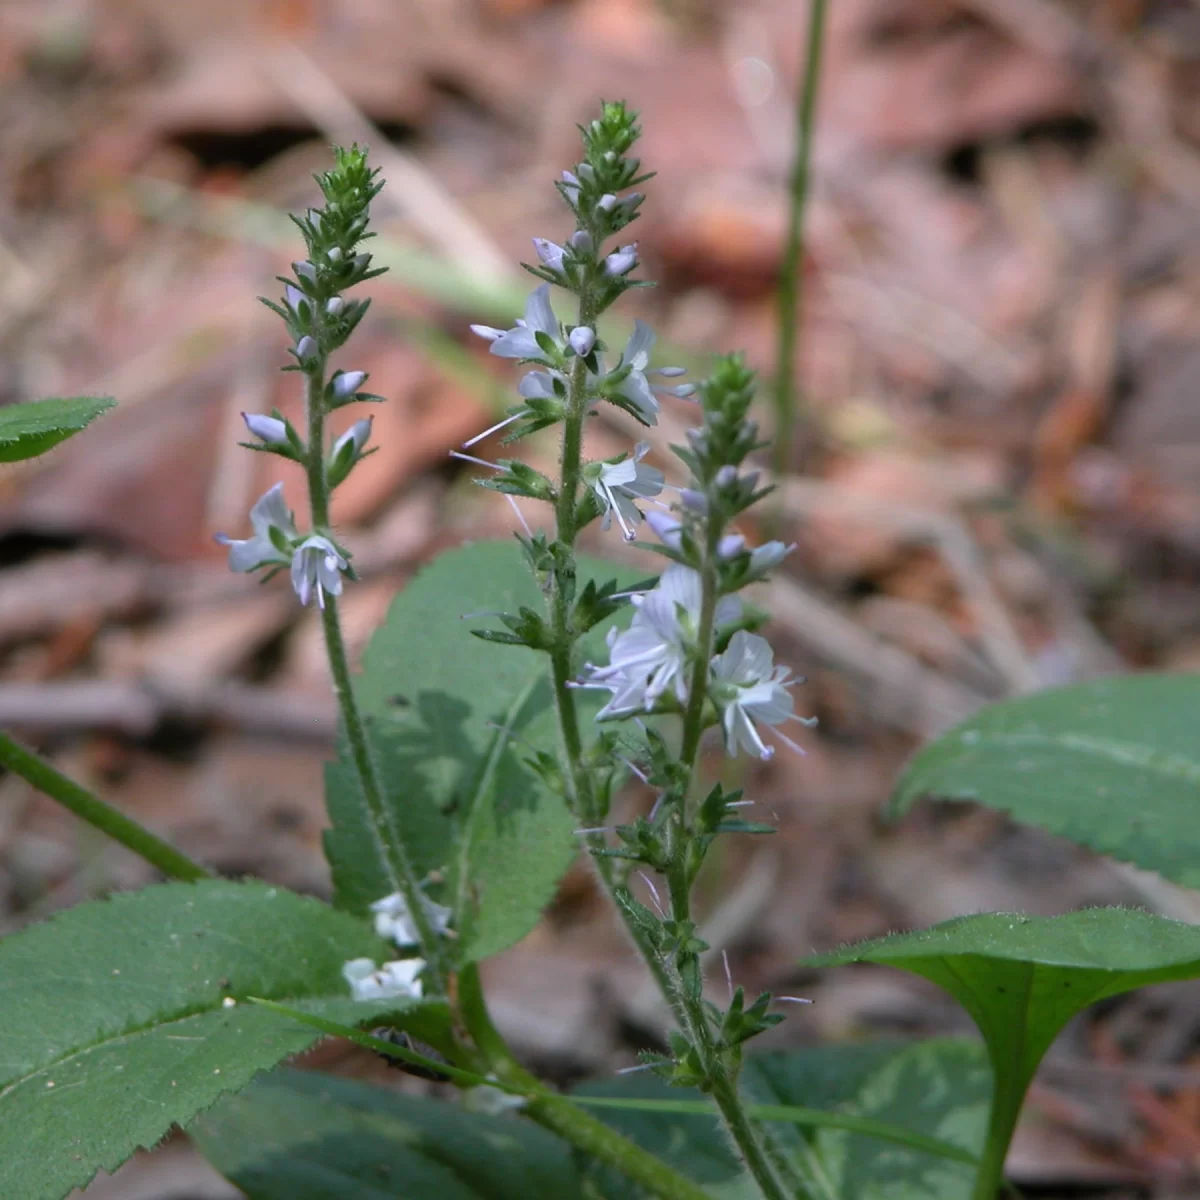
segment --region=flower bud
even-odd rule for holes
[[[569,338],[569,342],[572,348],[579,357],[586,357],[593,349],[596,339],[595,331],[586,326],[578,326],[571,331]]]
[[[664,393],[681,399],[692,397],[696,392],[696,385],[688,383],[673,387],[661,389]]]
[[[353,453],[356,458],[361,454],[371,434],[373,417],[369,417],[355,422],[351,427],[336,440],[332,448],[332,457],[336,459],[343,450],[349,445],[353,447]]]
[[[345,305],[344,299],[340,296],[333,296],[326,302],[325,309],[327,315],[331,317],[336,317],[340,316],[344,309]]]
[[[250,433],[270,445],[278,445],[287,444],[288,440],[287,424],[282,420],[261,414],[255,414],[242,412],[242,417]]]
[[[681,376],[687,373],[687,368],[680,366],[670,366],[657,369],[657,372],[661,377],[672,378]]]
[[[345,399],[355,394],[366,380],[366,373],[362,371],[353,371],[338,373],[332,381],[332,385],[334,396],[339,399]]]
[[[645,519],[659,539],[667,546],[672,549],[679,550],[681,546],[681,523],[662,512],[653,509],[645,513]]]
[[[296,352],[299,359],[304,360],[313,358],[318,353],[318,347],[315,339],[305,334],[298,342],[296,348]]]
[[[719,541],[717,547],[717,555],[719,559],[728,560],[743,552],[745,548],[745,538],[739,534],[731,534],[722,537]]]
[[[619,207],[627,213],[631,213],[644,201],[645,197],[643,193],[637,192],[632,192],[619,201]]]
[[[534,238],[533,243],[539,258],[544,265],[555,271],[561,271],[563,263],[564,253],[564,248],[546,239]]]
[[[579,256],[590,256],[594,251],[594,242],[587,230],[579,229],[574,232],[568,240],[568,244]]]
[[[327,253],[328,260],[333,263],[339,263],[343,258],[343,252],[340,247],[334,246],[329,249]]]
[[[715,479],[718,487],[725,489],[730,488],[737,482],[737,471],[735,467],[731,465],[725,465],[720,468],[717,473]]]
[[[596,208],[603,213],[611,213],[618,203],[618,199],[613,193],[605,193],[597,202]]]
[[[568,171],[562,171],[563,191],[571,205],[575,206],[578,202],[580,187],[580,182],[576,175]]]
[[[583,162],[577,166],[577,173],[580,180],[589,185],[595,184],[596,179],[594,170],[589,163]]]
[[[306,260],[302,261],[293,262],[292,265],[297,277],[311,283],[315,283],[317,279],[317,274],[316,269],[311,262]]]
[[[638,264],[637,248],[636,243],[621,247],[616,251],[606,257],[604,261],[604,273],[611,278],[617,278],[627,274]]]
[[[754,549],[751,553],[751,570],[757,574],[762,574],[778,566],[789,553],[795,548],[794,544],[787,547],[780,541],[770,541]]]
[[[294,312],[299,314],[301,302],[307,299],[304,294],[292,284],[287,284],[285,288],[285,297],[287,305]]]
[[[690,510],[698,514],[707,513],[708,503],[706,496],[700,491],[685,488],[680,490],[681,502]]]

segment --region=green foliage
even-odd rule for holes
[[[0,1196],[34,1200],[57,1200],[101,1169],[112,1170],[139,1147],[154,1145],[174,1124],[186,1122],[224,1093],[241,1088],[259,1071],[305,1049],[320,1036],[315,1030],[261,1007],[242,1002],[226,1007],[226,998],[269,997],[342,1022],[359,1023],[409,1011],[398,1021],[427,1041],[444,1043],[448,1017],[443,1006],[393,1001],[354,1003],[340,974],[344,960],[357,956],[384,957],[387,949],[362,922],[313,900],[259,883],[210,882],[164,885],[81,906],[3,940],[0,952]]]
[[[990,1074],[981,1047],[948,1039],[924,1042],[834,1046],[783,1054],[754,1055],[746,1059],[740,1090],[763,1135],[788,1164],[797,1195],[805,1200],[960,1200],[970,1186],[973,1167],[926,1148],[901,1144],[903,1137],[935,1139],[970,1155],[982,1147],[990,1092]],[[664,1111],[596,1108],[598,1116],[702,1185],[717,1200],[755,1200],[760,1194],[727,1145],[713,1110],[704,1116]],[[673,1104],[696,1096],[651,1076],[632,1076],[583,1087],[580,1096]],[[594,1168],[594,1180],[605,1200],[631,1200],[635,1193],[620,1177]],[[896,1141],[839,1125],[886,1123]]]
[[[387,799],[419,878],[437,871],[446,882],[430,889],[431,897],[454,908],[462,958],[477,959],[499,951],[522,937],[537,921],[578,848],[572,816],[525,761],[537,750],[550,751],[556,746],[556,726],[544,656],[471,637],[471,628],[493,622],[488,612],[540,608],[544,602],[517,545],[489,541],[450,551],[413,579],[398,596],[366,650],[356,690],[383,777]],[[332,827],[325,839],[340,906],[360,912],[391,889],[366,828],[363,801],[346,758],[327,769],[327,795]],[[602,563],[582,565],[582,569],[603,578],[613,573]]]
[[[263,1078],[198,1119],[189,1130],[206,1157],[252,1200],[411,1200],[554,1200],[581,1195],[567,1145],[521,1119],[466,1113],[455,1106],[313,1073],[281,1070]]]
[[[114,406],[112,398],[94,397],[71,397],[46,399],[0,407],[0,462],[13,462],[40,456],[86,427],[97,417]]]
[[[1146,675],[1093,681],[992,705],[921,751],[905,771],[893,797],[892,812],[903,812],[922,796],[974,800],[1106,854],[1137,864],[1187,886],[1200,886],[1200,741],[1197,737],[1197,715],[1200,711],[1200,677],[1193,675]]]

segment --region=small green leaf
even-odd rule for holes
[[[448,1018],[444,1003],[353,1002],[340,972],[345,959],[361,956],[384,958],[389,950],[364,923],[314,900],[259,883],[208,882],[159,886],[78,907],[0,941],[0,1196],[34,1200],[57,1200],[101,1170],[112,1170],[141,1146],[150,1146],[225,1093],[243,1087],[257,1072],[307,1048],[321,1035],[308,1026],[243,1000],[250,995],[265,996],[331,1019],[354,1024],[393,1018],[428,1042],[445,1044]]]
[[[808,966],[820,967],[859,962],[882,963],[911,971],[944,987],[963,1005],[983,1034],[995,1076],[995,1096],[986,1157],[997,1176],[1028,1085],[1046,1051],[1068,1020],[1095,1002],[1145,985],[1200,976],[1200,928],[1135,910],[1108,907],[1046,918],[1006,914],[989,914],[959,918],[922,931],[882,938],[807,959]]]
[[[115,405],[113,399],[102,397],[73,397],[45,399],[0,407],[0,462],[13,462],[39,456],[85,428],[97,417]]]
[[[281,1070],[264,1077],[199,1118],[188,1130],[210,1162],[253,1200],[513,1200],[558,1200],[582,1195],[567,1144],[519,1118],[466,1113],[456,1106],[315,1073]]]
[[[1125,860],[1187,886],[1200,886],[1200,739],[1197,734],[1200,694],[1200,675],[1145,675],[1098,680],[991,705],[921,751],[906,769],[893,796],[891,812],[902,813],[921,797],[974,800],[1105,854]]]
[[[546,657],[523,648],[499,645],[471,636],[490,613],[542,609],[545,602],[517,545],[488,541],[447,552],[404,587],[368,646],[355,686],[384,779],[388,800],[418,876],[437,872],[446,882],[430,890],[431,898],[455,908],[458,950],[464,962],[488,956],[515,942],[532,928],[578,849],[574,818],[526,762],[537,750],[554,750],[557,736]],[[366,825],[365,807],[347,759],[327,768],[327,796],[332,828],[326,835],[326,850],[333,870],[339,906],[360,912],[391,889]],[[583,561],[580,573],[612,575],[611,566]],[[592,653],[603,645],[601,629]]]

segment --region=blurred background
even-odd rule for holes
[[[441,550],[468,538],[509,536],[513,512],[447,452],[498,417],[516,380],[465,328],[514,316],[530,283],[516,266],[535,235],[559,239],[571,228],[550,181],[579,157],[576,131],[602,98],[624,98],[643,114],[643,162],[658,173],[636,231],[651,289],[623,301],[611,333],[639,314],[659,331],[663,363],[741,346],[768,382],[776,372],[776,290],[785,247],[808,6],[779,0],[4,0],[0,5],[0,404],[64,394],[113,394],[120,408],[48,459],[0,472],[0,723],[213,868],[327,895],[320,766],[330,753],[333,716],[318,626],[281,582],[263,587],[227,572],[213,531],[243,534],[248,506],[280,474],[278,461],[237,449],[241,411],[296,410],[281,323],[256,302],[300,247],[284,214],[311,201],[330,141],[367,141],[389,184],[377,204],[378,260],[391,268],[343,366],[370,370],[378,450],[338,493],[334,516],[365,577],[345,595],[347,631],[358,649],[406,579]],[[724,843],[701,889],[704,934],[742,982],[815,999],[772,1035],[778,1046],[877,1035],[970,1032],[965,1016],[931,987],[888,971],[802,972],[794,963],[813,949],[982,909],[1062,912],[1089,903],[1137,903],[1200,920],[1191,897],[968,805],[927,805],[895,827],[880,818],[893,778],[914,747],[993,699],[1128,668],[1200,668],[1200,4],[1193,0],[833,0],[826,30],[794,359],[796,436],[776,517],[797,552],[757,600],[773,612],[776,654],[810,677],[797,706],[821,718],[806,755],[740,769],[779,836]],[[1060,1041],[1034,1087],[1011,1166],[1030,1196],[1200,1196],[1200,987],[1141,992],[1084,1015]],[[559,1081],[612,1072],[661,1033],[663,1014],[582,868],[575,869],[544,924],[488,971],[498,1020],[528,1060]],[[12,778],[0,779],[0,932],[97,893],[147,882],[148,869]],[[88,1190],[100,1200],[211,1200],[233,1194],[177,1139]],[[632,430],[616,413],[590,430],[592,456],[624,450]],[[660,465],[690,414],[680,401],[651,434]],[[375,1076],[369,1057],[326,1047],[319,1065]],[[553,441],[532,440],[529,459],[551,460]],[[627,555],[615,539],[592,540],[591,550]]]

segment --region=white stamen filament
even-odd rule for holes
[[[636,541],[636,532],[626,524],[616,499],[609,485],[601,479],[599,485],[607,498],[610,506],[610,511],[614,514],[623,534],[624,539],[628,542]]]
[[[523,413],[517,413],[495,424],[462,444],[463,448],[468,448],[522,417]]]

